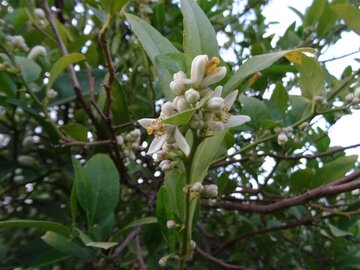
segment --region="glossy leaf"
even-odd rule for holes
[[[59,223],[55,222],[48,221],[30,220],[9,220],[5,221],[0,221],[0,228],[33,228],[46,231],[50,231],[66,236],[70,235],[70,229],[67,227]]]
[[[296,52],[314,52],[314,49],[310,48],[301,48],[299,49],[289,50],[260,55],[255,56],[249,59],[239,67],[239,68],[231,77],[224,86],[223,91],[225,95],[232,91],[236,89],[236,88],[242,81],[255,72],[260,71],[270,66],[275,63],[275,62],[289,53]]]
[[[50,87],[51,89],[53,84],[56,79],[63,71],[68,65],[80,62],[85,60],[86,58],[83,54],[77,53],[72,53],[62,57],[54,63],[50,71],[50,75],[48,83],[46,86],[47,91]]]
[[[218,55],[218,46],[215,31],[206,15],[194,0],[181,0],[181,8],[184,19],[184,49],[187,66],[190,67],[192,61],[197,55],[206,54],[211,58]]]
[[[84,126],[80,124],[76,123],[72,123],[60,127],[60,130],[73,139],[79,141],[87,141],[87,137],[88,129]]]
[[[76,244],[69,239],[65,237],[62,235],[49,231],[48,230],[45,235],[41,237],[46,243],[55,249],[66,254],[73,256],[78,257],[89,260],[91,258],[91,254],[90,251]]]
[[[180,125],[185,125],[189,124],[190,121],[197,109],[196,108],[192,108],[192,109],[187,110],[176,114],[170,117],[163,120],[163,122],[167,124]]]

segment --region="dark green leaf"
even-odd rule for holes
[[[87,141],[87,137],[88,129],[84,126],[80,124],[76,123],[72,123],[60,127],[60,130],[73,139],[79,141],[83,141],[83,142]]]
[[[253,97],[250,97],[242,95],[238,97],[241,103],[243,108],[242,110],[242,114],[247,115],[251,118],[251,120],[248,124],[254,128],[254,129],[258,129],[261,121],[268,118],[269,116],[269,112],[265,104],[261,101]]]
[[[48,221],[28,220],[8,220],[6,221],[0,221],[0,228],[35,228],[40,230],[56,232],[57,233],[66,236],[70,235],[70,229],[67,227],[59,223],[55,222]]]

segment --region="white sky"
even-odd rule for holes
[[[349,57],[327,63],[326,66],[329,72],[338,78],[347,65],[352,65],[354,71],[360,68],[360,63],[352,59],[356,58],[360,58],[360,36],[353,32],[342,33],[341,39],[338,42],[319,57],[319,60],[325,60],[340,56],[357,51],[359,52]],[[311,5],[312,1],[308,0],[286,0],[272,0],[263,13],[268,22],[280,22],[277,24],[273,24],[270,26],[269,35],[274,33],[278,36],[281,36],[290,25],[295,21],[299,24],[301,21],[299,17],[291,10],[287,7],[291,6],[303,13],[307,7]],[[344,116],[334,125],[330,131],[331,145],[334,146],[345,146],[360,143],[360,128],[356,126],[360,119],[360,110],[356,110],[352,115]],[[355,149],[347,150],[347,154],[356,154],[360,155],[360,147]]]

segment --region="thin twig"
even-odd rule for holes
[[[63,147],[80,146],[91,146],[104,145],[108,145],[113,143],[112,140],[100,140],[98,141],[89,142],[77,141],[60,141],[60,144],[54,145],[54,147],[63,148]]]
[[[139,268],[139,269],[144,270],[146,270],[146,266],[142,256],[141,246],[140,241],[139,233],[137,233],[137,235],[135,237],[135,241],[136,257],[138,262]]]
[[[120,246],[117,247],[111,256],[112,259],[116,259],[122,252],[136,235],[140,232],[141,228],[140,226],[139,226],[130,233],[120,245]]]
[[[252,270],[252,268],[250,268],[238,265],[229,264],[207,253],[203,250],[198,247],[195,247],[195,251],[205,257],[211,261],[216,263],[217,264],[221,266],[225,269],[230,269],[247,270]]]

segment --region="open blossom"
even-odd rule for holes
[[[149,135],[156,135],[150,146],[147,153],[149,154],[153,154],[159,151],[166,142],[171,143],[175,143],[178,148],[187,156],[190,154],[190,148],[184,137],[181,133],[176,126],[172,125],[164,124],[161,118],[154,119],[150,118],[144,118],[137,121],[142,127],[146,128]]]

